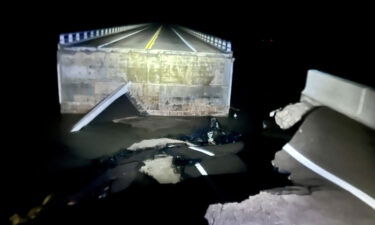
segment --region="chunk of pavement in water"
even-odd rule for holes
[[[171,183],[173,184],[178,183],[181,179],[181,174],[177,172],[174,166],[173,165],[173,157],[171,156],[163,156],[161,157],[149,160],[145,160],[144,162],[145,166],[141,167],[139,171],[148,175],[154,178],[161,184],[167,184]]]
[[[135,143],[128,147],[127,150],[134,151],[146,149],[151,148],[158,148],[160,149],[165,147],[169,144],[186,144],[190,146],[194,146],[193,145],[187,142],[179,140],[167,138],[160,138],[158,139],[151,139],[143,140],[140,142]]]
[[[310,110],[314,107],[310,104],[304,101],[293,104],[290,104],[285,107],[281,110],[277,110],[275,114],[275,121],[280,128],[283,129],[288,129],[301,120],[303,115],[304,115]]]

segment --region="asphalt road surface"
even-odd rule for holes
[[[145,49],[167,50],[180,51],[214,53],[220,53],[221,51],[177,27],[173,27],[169,25],[164,25],[152,24],[103,37],[71,45],[73,47],[86,47],[109,48]]]

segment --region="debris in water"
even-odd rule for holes
[[[193,134],[181,137],[182,140],[187,141],[194,144],[201,145],[217,145],[224,144],[233,143],[237,142],[241,140],[242,136],[240,133],[233,131],[229,131],[223,128],[217,119],[213,117],[213,118],[210,119],[210,124],[208,128],[201,129],[194,133]]]
[[[275,121],[281,129],[288,129],[301,120],[304,115],[314,107],[310,104],[304,101],[293,104],[290,104],[285,107],[281,110],[276,110],[271,112],[270,115],[275,117]]]
[[[157,139],[153,139],[143,140],[140,142],[132,144],[131,146],[127,148],[127,150],[134,151],[140,150],[153,148],[158,149],[164,148],[169,144],[186,144],[190,146],[194,146],[192,144],[185,141],[178,140],[174,139],[166,138],[161,138]]]
[[[172,156],[162,155],[163,156],[158,156],[157,158],[149,160],[145,160],[144,162],[145,166],[141,167],[139,171],[148,175],[156,179],[159,183],[164,184],[172,183],[173,184],[178,183],[181,179],[181,174],[177,172],[175,167],[173,165],[173,158]]]

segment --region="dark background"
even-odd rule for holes
[[[9,14],[2,20],[7,24],[3,29],[5,38],[2,55],[4,66],[1,92],[3,101],[2,113],[3,147],[2,165],[5,166],[4,180],[5,188],[21,191],[28,188],[27,183],[38,182],[33,179],[43,172],[39,165],[55,146],[54,138],[59,112],[56,65],[56,54],[59,33],[71,32],[146,22],[156,22],[182,25],[202,32],[211,34],[231,41],[235,59],[232,95],[232,105],[260,121],[272,110],[298,100],[303,87],[308,69],[317,69],[370,86],[375,87],[372,68],[374,59],[372,49],[374,40],[372,34],[373,24],[370,12],[348,5],[344,11],[341,5],[311,5],[300,7],[293,5],[288,6],[239,4],[218,1],[213,3],[175,1],[163,4],[159,2],[118,3],[102,2],[89,2],[81,5],[71,2],[59,2],[52,5],[33,3],[26,5],[22,3],[18,6],[9,10]],[[22,196],[15,200],[21,202]]]

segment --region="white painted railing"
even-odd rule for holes
[[[232,46],[230,41],[224,40],[220,38],[211,35],[205,34],[185,27],[181,27],[180,25],[180,28],[190,34],[207,43],[217,48],[222,51],[229,53],[233,52],[232,51]]]
[[[116,27],[100,29],[85,31],[84,31],[69,33],[60,34],[59,39],[59,44],[62,45],[68,45],[77,43],[97,38],[125,31],[134,29],[148,25],[149,24],[139,24],[135,25],[132,25]]]

